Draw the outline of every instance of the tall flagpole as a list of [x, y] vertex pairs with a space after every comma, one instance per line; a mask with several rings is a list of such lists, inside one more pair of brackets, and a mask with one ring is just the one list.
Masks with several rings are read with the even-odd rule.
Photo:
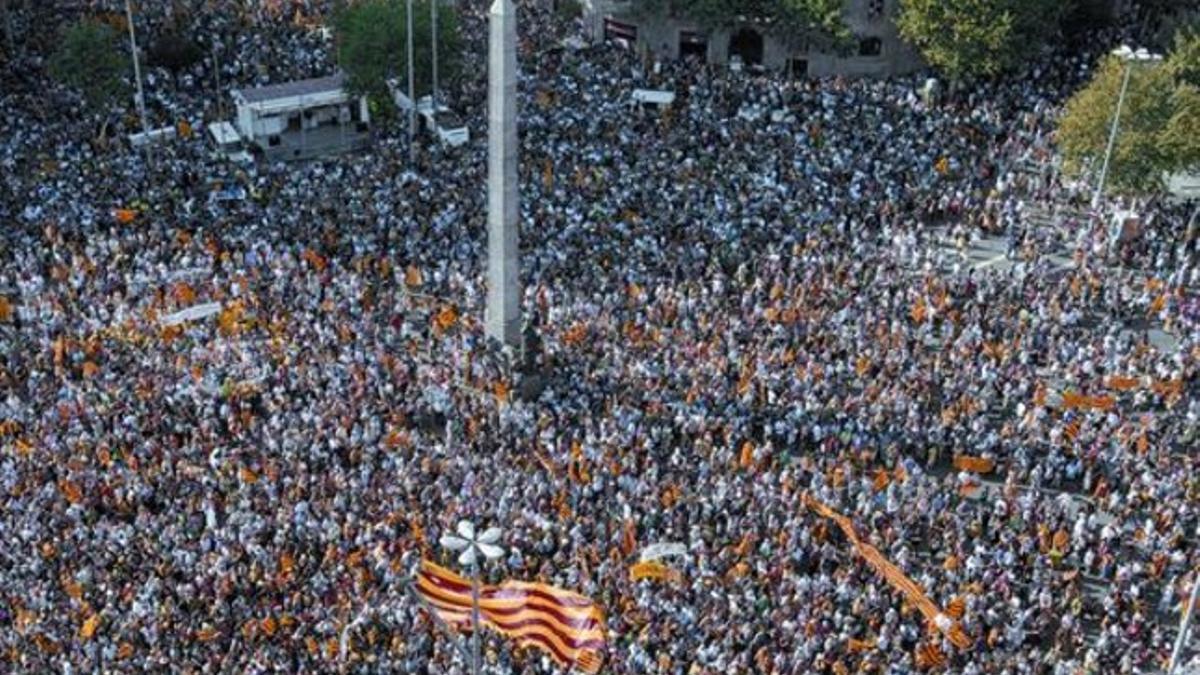
[[217, 98], [217, 111], [218, 119], [223, 119], [223, 104], [221, 91], [217, 45], [215, 40], [212, 45], [212, 54], [215, 89], [215, 94]]
[[[145, 107], [144, 96], [138, 51], [135, 34], [132, 10], [130, 0], [125, 0], [125, 5], [135, 77], [137, 92], [137, 104], [141, 121], [144, 143], [149, 144], [148, 130], [149, 131]], [[146, 153], [148, 158], [149, 152], [147, 148]]]
[[1190, 629], [1190, 624], [1200, 585], [1200, 567], [1193, 574], [1192, 586], [1187, 606], [1186, 606], [1172, 654], [1167, 675], [1175, 675], [1184, 644]]
[[500, 557], [503, 553], [503, 549], [495, 545], [500, 540], [501, 530], [496, 527], [490, 528], [477, 537], [475, 526], [471, 521], [460, 521], [456, 529], [458, 536], [447, 534], [441, 538], [440, 543], [444, 548], [454, 551], [462, 551], [458, 558], [459, 562], [469, 566], [472, 585], [471, 657], [470, 662], [472, 675], [481, 675], [480, 647], [481, 620], [480, 603], [480, 557], [483, 561]]
[[439, 0], [430, 0], [431, 8], [432, 54], [432, 86], [431, 101], [433, 105], [433, 110], [436, 115], [437, 110], [438, 90], [438, 37], [437, 14], [437, 7]]
[[480, 614], [479, 593], [480, 585], [478, 561], [473, 558], [471, 563], [472, 589], [472, 632], [471, 641], [472, 663], [472, 671], [474, 675], [480, 675], [481, 671], [480, 648]]
[[1125, 63], [1122, 84], [1120, 90], [1116, 109], [1111, 126], [1098, 183], [1093, 198], [1092, 205], [1094, 209], [1098, 209], [1102, 200], [1108, 169], [1119, 127], [1119, 122], [1132, 70], [1132, 64]]
[[413, 0], [407, 0], [407, 62], [409, 107], [408, 115], [409, 156], [410, 168], [415, 164], [415, 146], [416, 100], [414, 90], [415, 85], [414, 70], [413, 16]]

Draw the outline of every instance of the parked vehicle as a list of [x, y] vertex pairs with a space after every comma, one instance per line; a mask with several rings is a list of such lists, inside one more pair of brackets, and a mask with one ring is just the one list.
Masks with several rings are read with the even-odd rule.
[[427, 96], [417, 100], [417, 113], [421, 121], [421, 126], [440, 142], [453, 147], [457, 147], [465, 144], [470, 140], [469, 131], [464, 121], [443, 104], [438, 104], [435, 111], [431, 97]]
[[208, 125], [209, 136], [213, 143], [217, 154], [229, 160], [239, 164], [253, 164], [253, 157], [245, 150], [245, 145], [233, 124], [229, 122], [223, 121]]

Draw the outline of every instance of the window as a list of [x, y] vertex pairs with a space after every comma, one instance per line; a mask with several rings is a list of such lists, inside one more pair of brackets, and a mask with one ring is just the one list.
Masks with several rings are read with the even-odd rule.
[[882, 55], [882, 40], [877, 37], [867, 37], [860, 40], [859, 44], [858, 55], [864, 57], [876, 57]]
[[680, 57], [683, 58], [693, 57], [702, 62], [707, 58], [707, 36], [701, 33], [690, 31], [680, 31], [679, 46]]
[[867, 9], [868, 17], [873, 19], [881, 17], [883, 15], [885, 6], [885, 0], [868, 0]]

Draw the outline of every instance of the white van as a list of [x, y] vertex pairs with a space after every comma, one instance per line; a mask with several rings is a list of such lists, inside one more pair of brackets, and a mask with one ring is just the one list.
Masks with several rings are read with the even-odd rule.
[[[420, 120], [420, 127], [427, 130], [438, 141], [453, 147], [464, 145], [469, 141], [469, 131], [464, 121], [443, 104], [439, 104], [435, 113], [430, 95], [417, 99], [415, 111]], [[397, 77], [385, 81], [393, 102], [400, 111], [407, 114], [413, 107], [413, 103], [404, 90], [403, 86]]]
[[443, 104], [438, 104], [435, 111], [431, 97], [425, 96], [417, 101], [417, 113], [422, 121], [422, 126], [426, 129], [440, 142], [452, 147], [456, 147], [466, 144], [469, 140], [469, 131], [464, 121]]
[[218, 153], [227, 159], [240, 164], [249, 164], [254, 162], [250, 154], [246, 152], [241, 137], [231, 122], [223, 121], [207, 125], [209, 135]]

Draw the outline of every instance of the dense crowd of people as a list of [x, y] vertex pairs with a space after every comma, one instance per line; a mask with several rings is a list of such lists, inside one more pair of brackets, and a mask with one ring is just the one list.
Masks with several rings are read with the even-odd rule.
[[[106, 121], [50, 80], [35, 48], [0, 70], [3, 190], [0, 194], [0, 538], [0, 655], [6, 672], [467, 672], [453, 641], [407, 591], [420, 557], [452, 562], [436, 543], [462, 518], [502, 526], [505, 555], [485, 570], [490, 579], [538, 579], [592, 596], [607, 613], [607, 673], [1147, 673], [1163, 669], [1200, 554], [1200, 481], [1195, 450], [1200, 426], [1200, 240], [1188, 226], [1195, 204], [1140, 202], [1141, 232], [1126, 241], [1108, 224], [1120, 201], [1087, 214], [1088, 187], [1055, 172], [1052, 128], [1060, 106], [1121, 29], [1106, 29], [1082, 52], [1048, 54], [1021, 74], [927, 99], [921, 77], [794, 80], [685, 62], [656, 64], [613, 45], [563, 46], [578, 27], [541, 3], [520, 3], [524, 354], [489, 342], [482, 333], [486, 239], [485, 7], [463, 7], [464, 75], [445, 95], [472, 125], [472, 143], [454, 150], [421, 139], [412, 165], [402, 122], [379, 123], [370, 151], [306, 163], [240, 169], [215, 156], [201, 132], [138, 154], [110, 139], [137, 129], [136, 114]], [[200, 1], [145, 8], [145, 33], [187, 15], [207, 53], [220, 43], [220, 81], [236, 88], [330, 73], [330, 45], [294, 18], [327, 16], [331, 3], [310, 1], [252, 13], [241, 2]], [[847, 546], [844, 536], [805, 506], [805, 495], [837, 509], [965, 629], [972, 648], [954, 648]], [[186, 119], [199, 131], [218, 117], [210, 60], [181, 73], [147, 69], [152, 127]], [[560, 673], [547, 657], [487, 636], [486, 673]], [[671, 580], [631, 582], [628, 569], [644, 545], [683, 542]], [[661, 114], [629, 105], [637, 87], [673, 89], [679, 102]], [[973, 265], [971, 241], [1006, 236], [1004, 264]], [[208, 301], [222, 303], [215, 317], [164, 327], [162, 317]], [[246, 200], [212, 200], [214, 185], [244, 184]], [[119, 11], [118, 3], [91, 2], [89, 12]]]

